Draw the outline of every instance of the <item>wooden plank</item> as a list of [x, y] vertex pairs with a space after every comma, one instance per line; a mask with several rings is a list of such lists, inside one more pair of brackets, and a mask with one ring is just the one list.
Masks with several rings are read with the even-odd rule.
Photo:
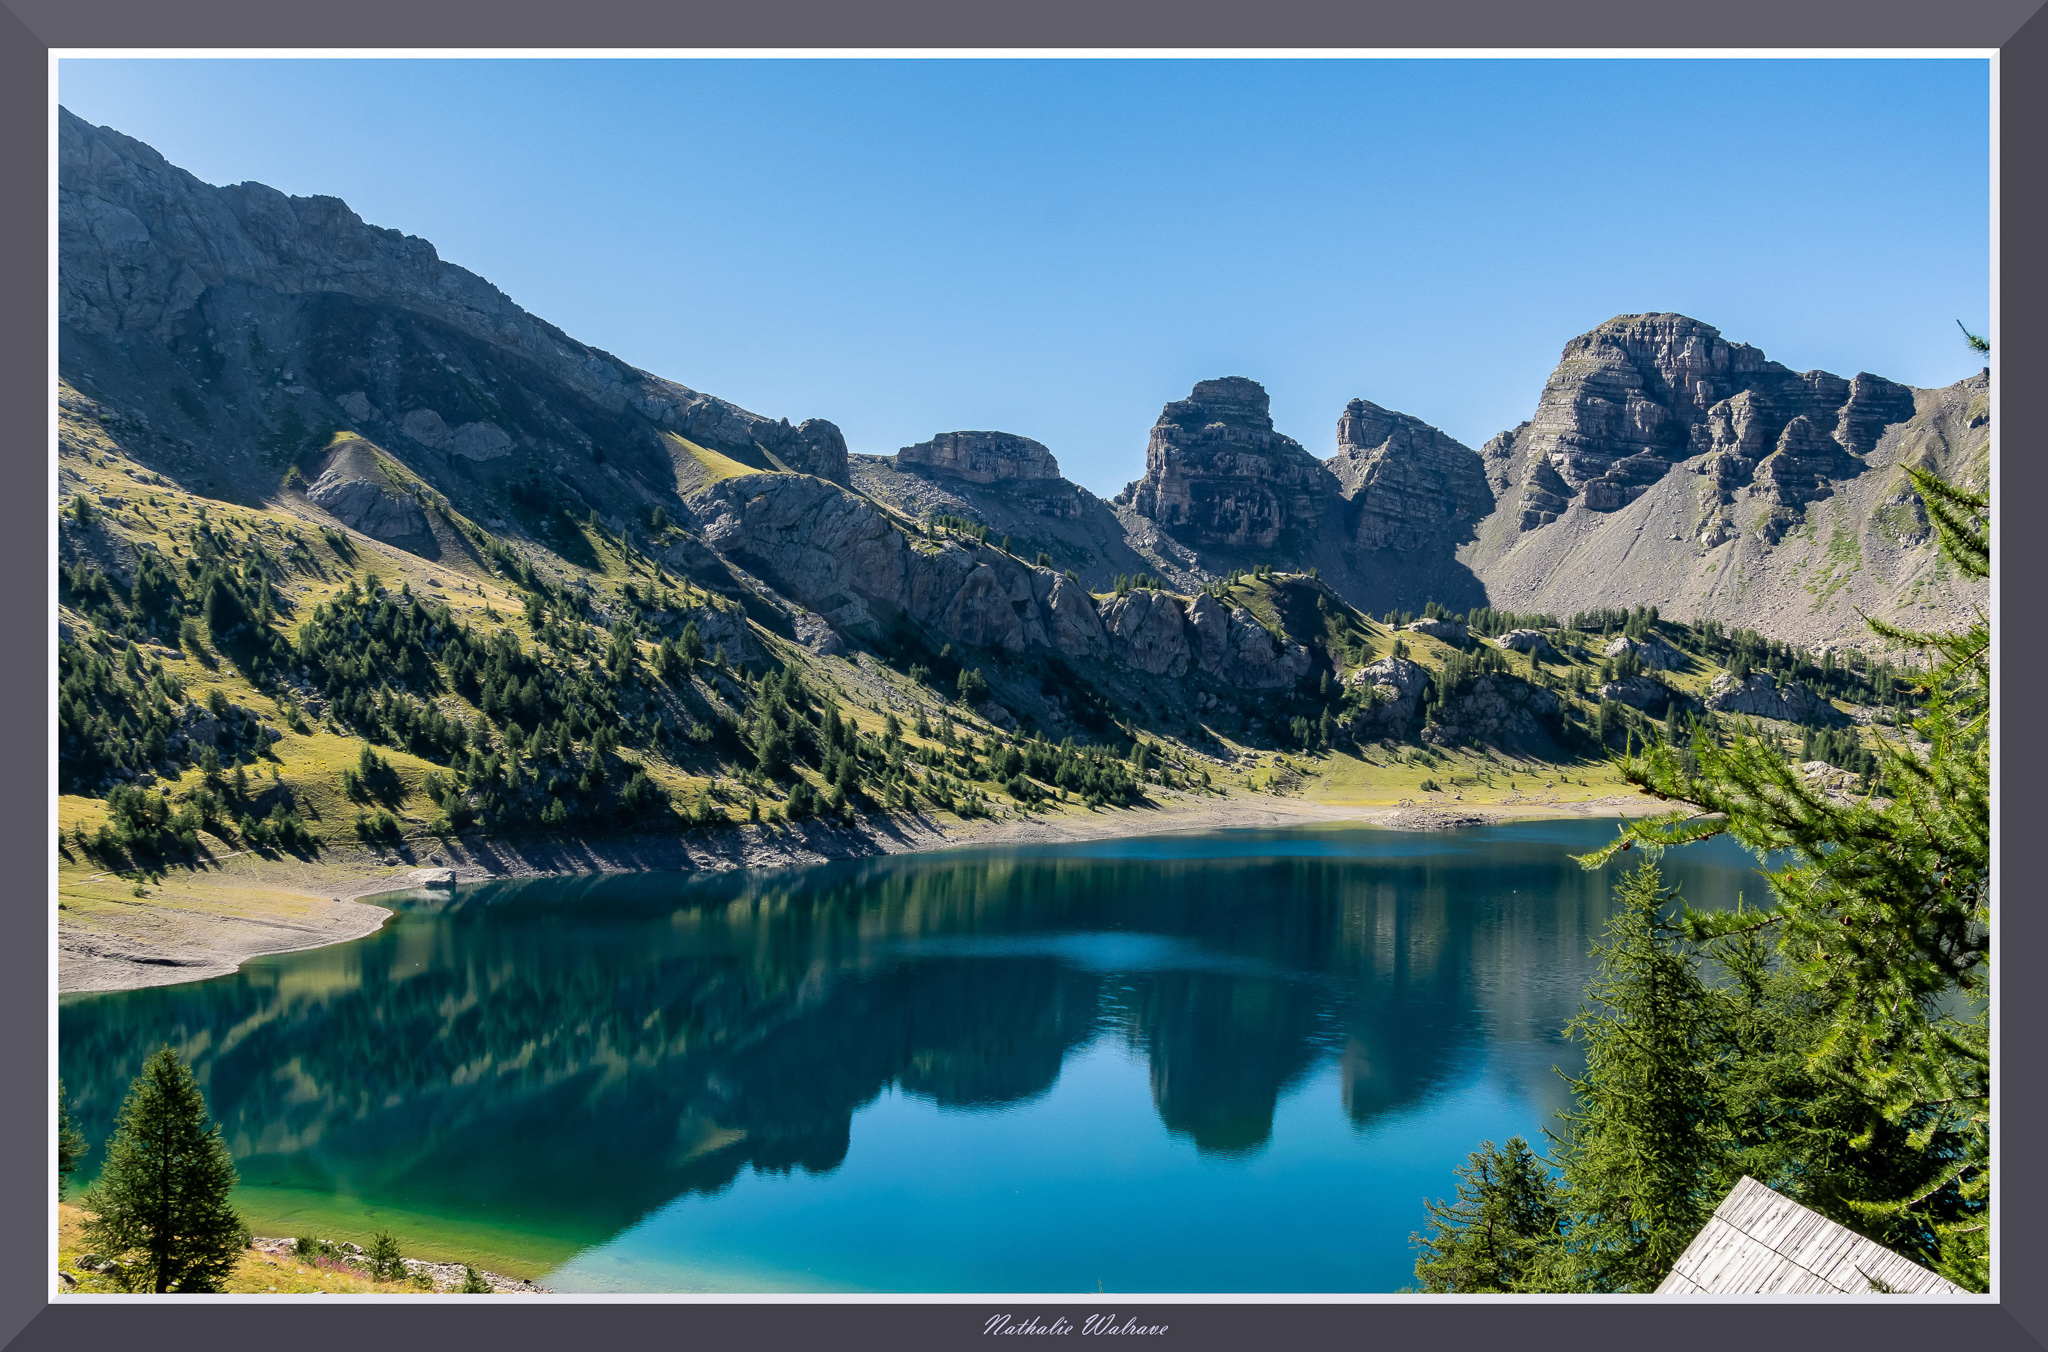
[[1663, 1294], [1860, 1294], [1870, 1291], [1873, 1277], [1899, 1293], [1966, 1293], [1932, 1272], [1745, 1176], [1729, 1193], [1656, 1290]]

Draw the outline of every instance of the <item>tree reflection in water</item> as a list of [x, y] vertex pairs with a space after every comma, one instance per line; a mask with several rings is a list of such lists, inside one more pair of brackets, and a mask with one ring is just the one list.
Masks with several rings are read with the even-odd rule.
[[[67, 999], [61, 1011], [61, 1070], [98, 1159], [127, 1084], [154, 1046], [167, 1040], [192, 1062], [248, 1185], [323, 1191], [443, 1215], [503, 1215], [572, 1243], [597, 1243], [682, 1194], [717, 1192], [744, 1170], [830, 1172], [846, 1159], [853, 1115], [891, 1086], [961, 1112], [1000, 1109], [1047, 1093], [1069, 1054], [1101, 1037], [1119, 1039], [1148, 1060], [1158, 1118], [1202, 1153], [1256, 1153], [1269, 1145], [1278, 1098], [1320, 1065], [1339, 1066], [1343, 1110], [1359, 1127], [1423, 1102], [1488, 1054], [1542, 1102], [1557, 1102], [1553, 1065], [1571, 1059], [1555, 1032], [1577, 1007], [1591, 942], [1608, 912], [1610, 878], [1582, 872], [1565, 854], [1603, 839], [1611, 827], [1578, 822], [1424, 837], [1357, 830], [1249, 832], [1131, 844], [898, 857], [767, 874], [647, 875], [492, 884], [409, 906], [380, 933], [347, 946], [258, 960], [234, 976], [185, 986]], [[1668, 861], [1695, 904], [1729, 904], [1745, 872], [1739, 855]]]

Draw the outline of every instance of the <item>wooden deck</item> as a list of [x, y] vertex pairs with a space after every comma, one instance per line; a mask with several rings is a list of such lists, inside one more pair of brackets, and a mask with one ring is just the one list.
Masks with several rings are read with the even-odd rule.
[[1883, 1290], [1903, 1294], [1967, 1294], [1962, 1288], [1745, 1176], [1721, 1203], [1657, 1289], [1659, 1294], [1867, 1294]]

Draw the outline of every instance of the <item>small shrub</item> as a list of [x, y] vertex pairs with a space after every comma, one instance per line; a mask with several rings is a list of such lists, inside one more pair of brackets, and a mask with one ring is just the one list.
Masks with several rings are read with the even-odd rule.
[[406, 1271], [396, 1239], [386, 1230], [380, 1230], [373, 1238], [366, 1257], [373, 1279], [380, 1281], [394, 1281], [404, 1276]]

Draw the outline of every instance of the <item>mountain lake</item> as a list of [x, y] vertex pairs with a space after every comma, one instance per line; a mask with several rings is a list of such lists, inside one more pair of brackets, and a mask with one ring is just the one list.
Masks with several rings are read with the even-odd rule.
[[[384, 900], [396, 913], [378, 933], [344, 945], [255, 959], [231, 976], [178, 986], [66, 997], [60, 1005], [60, 1069], [97, 1165], [128, 1082], [166, 1041], [190, 1060], [241, 1171], [237, 1203], [256, 1234], [356, 1238], [388, 1226], [410, 1255], [463, 1258], [567, 1292], [1394, 1292], [1412, 1281], [1412, 1238], [1478, 1142], [1523, 1134], [1541, 1149], [1579, 1055], [1560, 1029], [1578, 1010], [1617, 877], [1636, 857], [1587, 873], [1570, 858], [1613, 837], [1611, 821], [1559, 819], [1426, 834], [1344, 825], [896, 855], [793, 870], [507, 880]], [[1728, 841], [1666, 853], [1664, 877], [1699, 908], [1767, 897], [1755, 860]]]

